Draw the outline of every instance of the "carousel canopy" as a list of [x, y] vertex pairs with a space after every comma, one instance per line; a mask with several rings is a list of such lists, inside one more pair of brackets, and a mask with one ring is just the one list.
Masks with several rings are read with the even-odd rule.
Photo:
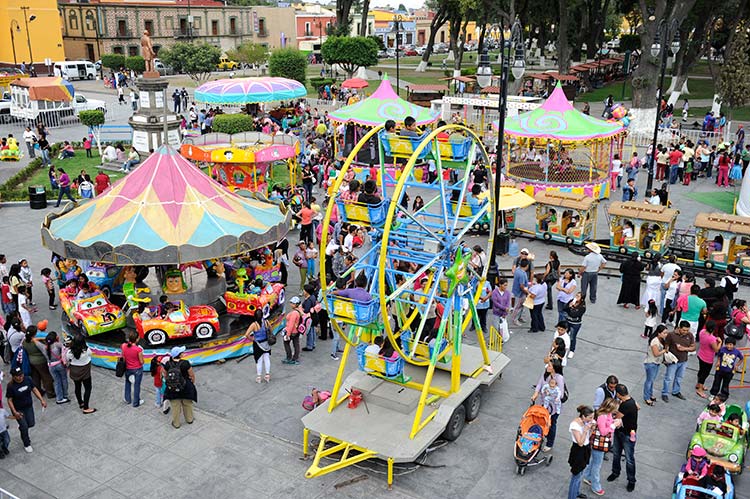
[[438, 114], [432, 114], [429, 109], [417, 105], [400, 98], [394, 91], [387, 76], [385, 76], [376, 91], [369, 97], [352, 105], [341, 108], [329, 114], [329, 118], [334, 121], [346, 123], [353, 123], [372, 127], [379, 125], [390, 119], [402, 124], [405, 117], [410, 116], [415, 118], [417, 125], [425, 125], [435, 122], [438, 118]]
[[288, 230], [288, 216], [282, 213], [279, 206], [258, 200], [244, 198], [230, 192], [202, 172], [169, 146], [162, 146], [133, 172], [96, 198], [75, 208], [70, 202], [61, 213], [48, 214], [41, 229], [43, 245], [52, 251], [65, 257], [123, 265], [128, 264], [156, 265], [180, 264], [236, 254], [267, 245], [284, 237]]
[[568, 101], [559, 82], [550, 96], [538, 109], [505, 120], [505, 134], [511, 137], [520, 137], [567, 141], [582, 141], [603, 139], [618, 135], [624, 131], [624, 126], [620, 123], [604, 121], [584, 114], [573, 107]]
[[295, 80], [277, 77], [249, 77], [245, 78], [222, 79], [208, 82], [195, 89], [195, 101], [211, 104], [230, 105], [240, 105], [292, 99], [307, 96], [307, 91], [305, 86]]

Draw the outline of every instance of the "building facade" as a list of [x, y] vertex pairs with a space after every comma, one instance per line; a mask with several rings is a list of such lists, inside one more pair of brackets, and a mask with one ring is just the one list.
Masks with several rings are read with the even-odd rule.
[[297, 49], [311, 53], [313, 51], [318, 52], [322, 43], [326, 40], [328, 29], [335, 23], [336, 19], [335, 13], [316, 4], [305, 5], [298, 9], [295, 16], [296, 24]]
[[289, 46], [297, 47], [295, 12], [291, 7], [273, 7], [259, 6], [251, 7], [225, 6], [220, 2], [209, 0], [173, 0], [125, 2], [121, 0], [102, 1], [87, 3], [59, 3], [66, 59], [70, 60], [85, 59], [94, 61], [100, 59], [101, 54], [116, 53], [127, 55], [140, 55], [140, 38], [145, 30], [149, 30], [155, 51], [178, 42], [203, 42], [216, 46], [224, 52], [246, 42], [258, 43], [271, 49]]
[[0, 4], [0, 21], [2, 25], [0, 32], [0, 65], [7, 66], [15, 64], [20, 65], [23, 61], [28, 65], [33, 58], [37, 71], [40, 75], [47, 73], [43, 63], [44, 60], [59, 61], [64, 59], [64, 47], [56, 0], [2, 0]]

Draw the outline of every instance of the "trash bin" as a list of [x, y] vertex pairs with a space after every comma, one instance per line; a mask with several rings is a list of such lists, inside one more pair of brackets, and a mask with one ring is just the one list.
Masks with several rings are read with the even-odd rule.
[[47, 208], [46, 188], [42, 185], [33, 185], [28, 188], [29, 192], [29, 196], [30, 206], [31, 209], [43, 209]]

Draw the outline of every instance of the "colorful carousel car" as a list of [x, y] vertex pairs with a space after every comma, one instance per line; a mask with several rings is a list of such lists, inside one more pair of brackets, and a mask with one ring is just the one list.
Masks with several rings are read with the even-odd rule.
[[736, 275], [743, 274], [747, 275], [750, 271], [750, 222], [747, 217], [717, 213], [701, 213], [696, 216], [695, 223], [696, 234], [695, 243], [695, 263], [708, 269], [729, 270]]
[[105, 296], [109, 297], [112, 292], [122, 292], [122, 278], [116, 287], [114, 286], [124, 267], [120, 267], [96, 262], [92, 262], [86, 268], [85, 273], [90, 282], [93, 282], [96, 286], [100, 288]]
[[730, 472], [723, 471], [723, 467], [712, 464], [709, 468], [707, 476], [702, 481], [694, 477], [686, 477], [681, 480], [678, 478], [675, 483], [672, 499], [735, 499], [734, 486]]
[[241, 315], [254, 315], [257, 310], [262, 310], [264, 318], [268, 318], [272, 312], [283, 306], [285, 301], [285, 285], [278, 283], [267, 283], [261, 288], [259, 292], [247, 292], [245, 287], [246, 275], [246, 269], [242, 268], [237, 270], [237, 289], [240, 290], [235, 292], [229, 291], [225, 292], [224, 296], [226, 303], [227, 313]]
[[648, 259], [652, 258], [657, 255], [664, 255], [668, 248], [679, 211], [662, 206], [656, 206], [639, 202], [628, 201], [624, 202], [612, 202], [608, 209], [610, 217], [610, 247], [612, 251], [617, 251], [622, 255], [637, 253]]
[[703, 447], [706, 451], [709, 459], [712, 463], [721, 465], [728, 471], [732, 473], [742, 473], [746, 443], [746, 439], [737, 427], [725, 422], [707, 420], [702, 422], [701, 426], [691, 439], [688, 450], [688, 455], [697, 446]]
[[598, 201], [594, 198], [581, 193], [576, 194], [568, 192], [550, 190], [537, 192], [535, 198], [537, 203], [535, 232], [537, 237], [541, 236], [544, 240], [551, 240], [565, 243], [570, 245], [575, 244], [581, 244], [592, 237], [596, 231], [597, 209]]
[[141, 338], [145, 338], [150, 345], [160, 345], [171, 339], [194, 337], [201, 340], [210, 339], [220, 328], [218, 314], [213, 307], [205, 305], [186, 307], [183, 301], [172, 302], [174, 308], [162, 318], [159, 313], [159, 307], [154, 306], [148, 307], [152, 318], [144, 320], [138, 312], [134, 313], [133, 317], [138, 334]]
[[98, 291], [87, 297], [83, 298], [72, 297], [63, 290], [59, 292], [60, 302], [69, 323], [79, 328], [79, 330], [89, 336], [103, 333], [123, 328], [126, 324], [126, 318], [120, 307], [110, 303], [102, 291]]

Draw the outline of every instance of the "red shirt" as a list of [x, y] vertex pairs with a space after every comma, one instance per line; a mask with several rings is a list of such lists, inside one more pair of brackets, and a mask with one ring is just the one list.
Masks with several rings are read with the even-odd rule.
[[669, 153], [669, 164], [672, 165], [678, 165], [683, 155], [684, 154], [680, 151], [678, 150], [674, 150]]
[[101, 194], [106, 189], [110, 182], [110, 178], [105, 173], [99, 173], [95, 178], [95, 189], [97, 195]]
[[719, 168], [729, 168], [730, 162], [729, 156], [727, 155], [722, 154], [719, 158], [718, 164]]
[[308, 225], [312, 224], [312, 219], [314, 215], [314, 211], [311, 208], [303, 207], [298, 214], [301, 220], [301, 225]]
[[143, 351], [142, 347], [135, 345], [128, 345], [126, 342], [121, 345], [122, 352], [122, 356], [125, 361], [126, 369], [130, 370], [134, 370], [143, 367], [143, 365], [140, 361], [139, 357], [139, 353]]

